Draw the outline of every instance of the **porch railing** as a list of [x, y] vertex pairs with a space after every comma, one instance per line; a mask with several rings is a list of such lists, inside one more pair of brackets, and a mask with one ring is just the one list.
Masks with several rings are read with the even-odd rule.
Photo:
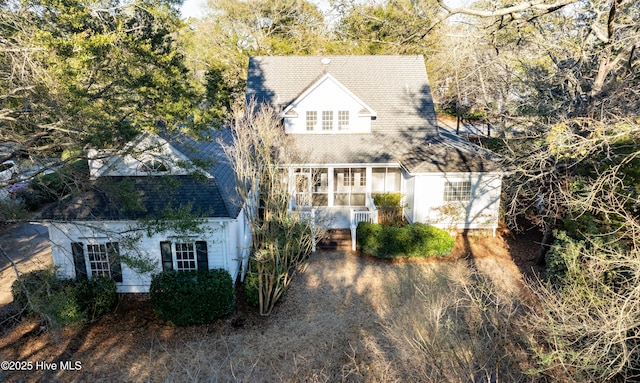
[[359, 223], [361, 222], [378, 223], [378, 210], [371, 196], [367, 196], [366, 206], [367, 210], [359, 209], [352, 208], [350, 212], [350, 224], [352, 243], [352, 251], [356, 251], [356, 229]]

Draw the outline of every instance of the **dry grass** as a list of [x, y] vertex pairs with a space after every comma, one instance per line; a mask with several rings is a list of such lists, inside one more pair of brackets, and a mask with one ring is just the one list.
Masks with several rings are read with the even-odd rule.
[[[0, 358], [9, 360], [48, 361], [80, 360], [83, 364], [82, 371], [11, 373], [0, 374], [0, 381], [47, 381], [282, 382], [303, 381], [307, 382], [506, 381], [526, 381], [525, 371], [529, 358], [521, 342], [522, 332], [517, 327], [522, 310], [519, 298], [522, 286], [518, 270], [508, 257], [506, 246], [500, 239], [478, 238], [470, 241], [465, 248], [476, 257], [445, 261], [434, 260], [418, 263], [387, 263], [345, 252], [321, 252], [313, 255], [307, 269], [296, 277], [288, 293], [269, 318], [263, 318], [252, 312], [243, 309], [229, 318], [204, 326], [177, 328], [158, 321], [146, 303], [121, 303], [117, 310], [79, 333], [69, 334], [56, 344], [33, 323], [23, 323], [0, 339]], [[488, 241], [493, 241], [493, 255], [480, 248]]]

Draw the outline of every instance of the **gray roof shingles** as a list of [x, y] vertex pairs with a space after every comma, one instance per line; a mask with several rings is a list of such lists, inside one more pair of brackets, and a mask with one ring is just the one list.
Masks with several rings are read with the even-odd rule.
[[228, 215], [223, 199], [219, 192], [215, 179], [201, 179], [191, 176], [135, 176], [99, 177], [88, 191], [66, 198], [42, 212], [41, 218], [45, 220], [78, 220], [82, 221], [101, 220], [134, 220], [142, 218], [160, 218], [164, 216], [167, 206], [173, 209], [189, 207], [189, 213], [198, 217], [227, 217]]
[[[488, 171], [496, 166], [484, 162], [493, 162], [495, 158], [488, 155], [477, 156], [483, 152], [473, 145], [463, 143], [459, 139], [441, 135], [438, 129], [423, 57], [418, 55], [408, 56], [306, 56], [254, 57], [250, 59], [247, 86], [247, 100], [254, 99], [258, 102], [267, 102], [282, 110], [326, 73], [330, 74], [376, 111], [377, 115], [371, 122], [371, 134], [291, 134], [290, 138], [301, 156], [309, 163], [316, 164], [360, 163], [386, 163], [401, 162], [410, 172], [469, 171]], [[322, 64], [323, 57], [329, 59], [329, 64]], [[470, 166], [472, 158], [475, 164]]]
[[[254, 57], [250, 58], [247, 86], [247, 99], [269, 103], [281, 109], [287, 106], [325, 74], [329, 73], [376, 111], [377, 115], [371, 122], [371, 134], [294, 134], [289, 137], [307, 163], [320, 164], [359, 163], [400, 163], [411, 173], [494, 171], [499, 170], [495, 155], [455, 136], [444, 134], [438, 131], [432, 99], [423, 57], [416, 56], [306, 56]], [[229, 128], [218, 131], [210, 131], [207, 136], [197, 140], [185, 135], [165, 133], [161, 135], [188, 158], [206, 162], [205, 170], [214, 178], [202, 180], [189, 176], [115, 177], [100, 177], [91, 190], [82, 195], [69, 198], [43, 212], [42, 219], [87, 220], [122, 220], [158, 216], [166, 206], [178, 207], [191, 206], [191, 214], [210, 217], [237, 217], [243, 203], [236, 190], [233, 169], [220, 143], [231, 143], [232, 137]], [[122, 192], [123, 186], [132, 187], [141, 205], [118, 202], [118, 189]], [[329, 64], [321, 63], [322, 58], [329, 58]]]
[[501, 172], [503, 169], [500, 163], [500, 158], [493, 153], [481, 147], [471, 143], [455, 135], [451, 135], [443, 132], [439, 137], [432, 138], [408, 152], [400, 159], [402, 164], [410, 173], [455, 172]]
[[225, 154], [222, 144], [231, 145], [233, 140], [231, 129], [225, 128], [221, 130], [210, 130], [204, 135], [197, 140], [182, 134], [164, 134], [164, 138], [174, 147], [190, 159], [206, 163], [205, 170], [215, 179], [228, 216], [235, 218], [239, 213], [241, 209], [243, 201], [236, 189], [236, 181], [233, 166]]

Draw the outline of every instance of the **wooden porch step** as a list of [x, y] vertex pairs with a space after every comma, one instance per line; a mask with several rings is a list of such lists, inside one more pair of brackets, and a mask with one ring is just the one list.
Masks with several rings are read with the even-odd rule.
[[349, 229], [334, 229], [328, 231], [327, 235], [321, 240], [317, 243], [317, 248], [322, 250], [339, 251], [346, 251], [351, 250], [351, 233]]

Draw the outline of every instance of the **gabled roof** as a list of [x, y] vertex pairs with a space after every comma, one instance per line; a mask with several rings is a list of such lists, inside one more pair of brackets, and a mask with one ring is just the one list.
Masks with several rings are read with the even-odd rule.
[[226, 213], [228, 217], [236, 218], [240, 211], [244, 202], [237, 191], [235, 173], [231, 164], [224, 151], [222, 144], [231, 145], [233, 141], [231, 130], [227, 128], [220, 130], [216, 130], [210, 129], [197, 139], [178, 132], [167, 132], [163, 133], [163, 137], [169, 141], [172, 146], [178, 150], [197, 165], [202, 166], [204, 170], [214, 178], [223, 201]]
[[410, 174], [441, 172], [445, 173], [466, 172], [499, 172], [503, 171], [499, 157], [492, 152], [457, 136], [449, 133], [443, 133], [439, 136], [433, 138], [415, 147], [401, 158], [400, 162]]
[[[117, 170], [122, 164], [126, 169], [125, 158], [132, 158], [142, 163], [151, 159], [158, 160], [166, 164], [171, 164], [171, 174], [176, 175], [185, 175], [189, 172], [180, 166], [180, 162], [188, 162], [189, 158], [175, 149], [166, 139], [154, 133], [148, 131], [144, 131], [135, 139], [126, 143], [122, 149], [111, 149], [89, 150], [90, 164], [90, 177], [94, 180], [103, 175], [115, 175], [113, 170]], [[91, 166], [91, 162], [97, 162], [100, 164], [96, 167]], [[146, 175], [144, 173], [135, 175]]]
[[41, 218], [47, 220], [63, 220], [67, 221], [76, 220], [84, 221], [101, 220], [134, 220], [142, 218], [162, 218], [165, 214], [167, 208], [176, 209], [189, 207], [189, 213], [199, 217], [228, 217], [223, 199], [219, 192], [216, 180], [207, 178], [199, 179], [192, 176], [124, 176], [112, 177], [104, 176], [97, 179], [91, 189], [81, 194], [68, 197], [42, 212]]
[[306, 56], [250, 57], [246, 98], [261, 103], [268, 103], [283, 111], [322, 79], [329, 75], [377, 112], [371, 123], [371, 133], [343, 134], [290, 134], [291, 141], [307, 163], [316, 164], [385, 163], [400, 162], [410, 173], [435, 172], [445, 172], [500, 171], [495, 155], [457, 137], [441, 134], [437, 126], [435, 111], [423, 57], [419, 55], [406, 56]]
[[329, 74], [356, 96], [376, 111], [377, 117], [372, 123], [372, 132], [383, 131], [403, 131], [419, 129], [425, 133], [436, 134], [436, 119], [423, 57], [419, 55], [405, 56], [265, 56], [251, 57], [249, 61], [246, 99], [253, 98], [260, 103], [266, 102], [284, 110], [305, 91], [325, 75]]
[[191, 175], [99, 176], [88, 189], [81, 195], [70, 197], [43, 211], [42, 218], [52, 220], [129, 220], [157, 217], [165, 207], [179, 208], [190, 207], [190, 213], [203, 217], [222, 218], [237, 218], [243, 203], [235, 188], [235, 176], [231, 165], [224, 152], [221, 143], [231, 144], [232, 139], [230, 131], [226, 129], [221, 131], [211, 130], [204, 136], [197, 140], [179, 132], [163, 132], [157, 139], [168, 143], [179, 158], [190, 160], [196, 167], [200, 167], [206, 174], [199, 176]]
[[310, 94], [323, 84], [324, 82], [329, 81], [333, 82], [340, 89], [346, 94], [362, 106], [362, 108], [359, 112], [359, 114], [373, 117], [376, 117], [376, 112], [367, 104], [329, 73], [325, 73], [320, 79], [313, 83], [308, 87], [294, 100], [287, 106], [284, 109], [280, 114], [281, 117], [288, 116], [287, 113], [291, 111], [296, 106], [301, 102]]

